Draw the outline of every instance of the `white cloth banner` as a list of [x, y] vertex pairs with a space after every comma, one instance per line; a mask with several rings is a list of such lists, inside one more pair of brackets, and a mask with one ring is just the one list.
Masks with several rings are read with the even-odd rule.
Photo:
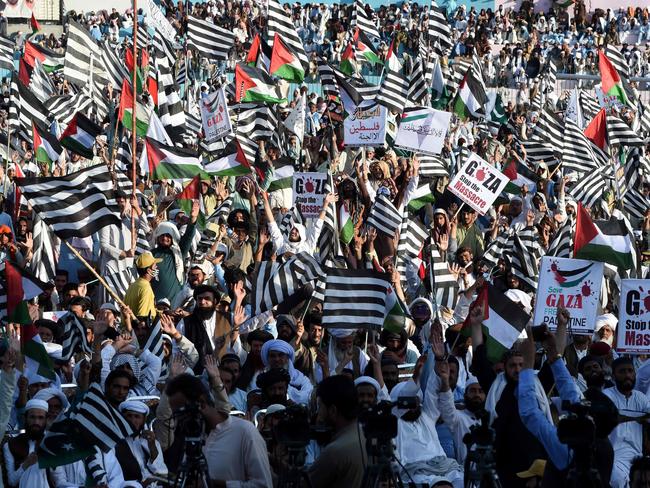
[[145, 19], [149, 23], [161, 33], [169, 42], [173, 42], [177, 34], [176, 30], [167, 19], [160, 8], [156, 4], [153, 0], [148, 0], [144, 3], [149, 12], [143, 12], [148, 14]]

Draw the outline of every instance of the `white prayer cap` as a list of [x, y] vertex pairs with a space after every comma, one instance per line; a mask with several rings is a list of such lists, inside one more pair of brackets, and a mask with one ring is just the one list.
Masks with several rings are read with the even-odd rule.
[[139, 482], [134, 480], [129, 480], [131, 481], [124, 481], [120, 486], [120, 488], [142, 488], [142, 486]]
[[466, 380], [465, 384], [465, 388], [466, 388], [473, 384], [479, 384], [479, 382], [477, 378], [473, 375], [469, 375]]
[[28, 385], [32, 385], [38, 383], [46, 383], [50, 384], [52, 383], [50, 379], [43, 376], [41, 376], [36, 373], [32, 371], [31, 371], [27, 373]]
[[279, 404], [273, 404], [266, 408], [266, 416], [286, 410], [286, 406]]
[[381, 388], [378, 382], [373, 378], [369, 376], [361, 376], [354, 380], [355, 387], [361, 384], [368, 384], [372, 385], [375, 389], [377, 393], [378, 396], [380, 394]]
[[179, 213], [186, 213], [181, 209], [174, 209], [169, 211], [169, 219], [171, 220], [175, 220]]
[[62, 390], [55, 388], [51, 387], [40, 390], [34, 395], [34, 399], [47, 401], [55, 397], [59, 399], [61, 403], [64, 410], [69, 407], [69, 402], [66, 396]]
[[505, 292], [505, 295], [513, 301], [522, 304], [526, 313], [530, 313], [532, 310], [532, 301], [531, 296], [521, 290], [515, 289], [510, 289]]
[[27, 403], [25, 407], [26, 412], [33, 409], [44, 410], [42, 411], [48, 412], [49, 406], [47, 402], [47, 401], [39, 399], [32, 399], [27, 402]]
[[55, 359], [61, 359], [62, 357], [62, 345], [55, 343], [43, 343], [44, 347], [48, 355]]
[[133, 412], [145, 415], [146, 417], [149, 413], [149, 408], [146, 404], [141, 401], [135, 400], [126, 400], [119, 405], [120, 412], [130, 411]]
[[612, 330], [616, 330], [618, 322], [618, 319], [612, 313], [608, 313], [603, 315], [596, 317], [595, 330], [596, 332], [606, 325], [608, 325]]
[[173, 339], [167, 334], [162, 334], [162, 340], [167, 342], [173, 345]]
[[358, 329], [353, 329], [333, 328], [329, 328], [328, 330], [331, 335], [338, 339], [348, 337], [355, 334], [357, 330]]

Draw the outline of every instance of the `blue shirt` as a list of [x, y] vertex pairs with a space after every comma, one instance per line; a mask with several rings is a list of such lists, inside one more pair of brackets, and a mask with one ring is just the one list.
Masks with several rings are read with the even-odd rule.
[[[531, 369], [524, 369], [519, 376], [518, 392], [519, 412], [522, 422], [526, 427], [543, 445], [552, 463], [557, 469], [562, 470], [568, 466], [571, 459], [571, 455], [568, 446], [559, 441], [556, 426], [551, 423], [538, 406], [535, 390], [535, 372]], [[551, 365], [557, 388], [562, 399], [574, 403], [579, 402], [580, 396], [574, 382], [563, 361], [557, 360]]]

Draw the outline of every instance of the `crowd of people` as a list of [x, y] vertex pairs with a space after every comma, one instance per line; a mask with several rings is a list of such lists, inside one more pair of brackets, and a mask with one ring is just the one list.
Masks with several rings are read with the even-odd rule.
[[[439, 160], [448, 162], [445, 174], [426, 172], [429, 157], [408, 154], [389, 143], [361, 149], [346, 146], [342, 123], [323, 96], [297, 87], [293, 100], [279, 105], [277, 135], [257, 138], [251, 173], [200, 180], [200, 196], [188, 208], [180, 200], [183, 184], [137, 174], [137, 194], [117, 185], [113, 196], [121, 223], [104, 226], [96, 235], [61, 240], [49, 231], [21, 194], [22, 177], [59, 178], [98, 164], [129, 175], [146, 147], [142, 137], [121, 169], [117, 162], [119, 89], [107, 88], [108, 116], [91, 115], [103, 130], [95, 139], [93, 159], [69, 150], [50, 166], [36, 159], [35, 141], [10, 134], [0, 201], [0, 258], [7, 304], [23, 300], [6, 287], [10, 268], [41, 279], [42, 291], [27, 302], [28, 320], [3, 317], [4, 337], [0, 350], [0, 428], [4, 434], [2, 482], [13, 488], [175, 486], [193, 452], [211, 487], [283, 487], [293, 475], [313, 487], [358, 487], [382, 458], [396, 477], [431, 487], [491, 486], [491, 475], [506, 487], [569, 486], [645, 487], [650, 481], [650, 454], [644, 444], [644, 417], [650, 413], [649, 359], [617, 353], [619, 281], [633, 271], [611, 269], [589, 335], [577, 335], [568, 326], [572, 312], [559, 306], [554, 331], [526, 332], [498, 359], [488, 352], [491, 338], [482, 326], [488, 310], [476, 300], [488, 285], [532, 318], [538, 277], [519, 274], [506, 254], [488, 257], [503, 234], [531, 235], [543, 254], [557, 251], [556, 237], [574, 221], [579, 207], [572, 189], [590, 174], [559, 169], [561, 159], [543, 162], [530, 158], [527, 149], [540, 117], [528, 102], [503, 106], [505, 122], [452, 118]], [[448, 1], [446, 15], [452, 37], [449, 64], [479, 56], [487, 86], [507, 87], [538, 80], [545, 62], [553, 58], [560, 73], [599, 74], [597, 48], [618, 45], [632, 76], [650, 75], [648, 8], [589, 12], [580, 0], [571, 7], [533, 14], [533, 2], [524, 1], [519, 10], [479, 11]], [[317, 298], [316, 282], [297, 288], [291, 296], [275, 297], [272, 309], [259, 313], [260, 271], [265, 263], [286, 263], [298, 255], [317, 260], [324, 267], [380, 272], [405, 310], [399, 326], [327, 328], [326, 297]], [[193, 74], [182, 83], [200, 99], [211, 91], [247, 56], [254, 34], [265, 32], [266, 11], [258, 2], [212, 2], [161, 6], [177, 32], [178, 70], [188, 56]], [[624, 153], [636, 166], [628, 184], [642, 199], [631, 213], [612, 186], [587, 210], [593, 219], [622, 216], [634, 237], [638, 279], [650, 279], [646, 252], [650, 251], [650, 127], [640, 122], [644, 107], [638, 99], [634, 107], [607, 106], [633, 129], [643, 143]], [[316, 80], [318, 57], [337, 65], [348, 39], [354, 5], [285, 5], [310, 59], [309, 77]], [[513, 163], [528, 180], [481, 216], [446, 188], [471, 151], [501, 171]], [[418, 55], [430, 8], [407, 2], [366, 11], [378, 24], [377, 48], [384, 60], [390, 44], [401, 59]], [[60, 428], [77, 417], [90, 396], [129, 424], [131, 433], [108, 446], [97, 445], [68, 463], [65, 456], [78, 439]], [[303, 220], [288, 188], [273, 190], [270, 186], [279, 168], [327, 173], [329, 183], [318, 217]], [[188, 11], [236, 33], [229, 60], [213, 63], [194, 50], [182, 51]], [[369, 213], [380, 197], [388, 198], [400, 213], [427, 231], [416, 258], [403, 262], [400, 234], [389, 235], [368, 224]], [[86, 27], [95, 40], [122, 46], [135, 14], [112, 12], [67, 13]], [[291, 133], [282, 124], [304, 93], [307, 98], [303, 135]], [[9, 79], [5, 81], [0, 129], [7, 131], [15, 104]], [[29, 38], [63, 56], [67, 44], [65, 35]], [[544, 98], [544, 105], [564, 119], [568, 97], [559, 93]], [[80, 324], [89, 347], [85, 351], [70, 345], [71, 324]], [[74, 92], [59, 70], [48, 74], [59, 95]], [[432, 276], [440, 263], [446, 276], [444, 301]], [[58, 462], [50, 461], [53, 437], [66, 437]], [[47, 355], [34, 367], [33, 334]], [[409, 206], [424, 185], [430, 198], [416, 209]], [[121, 294], [106, 277], [131, 276]], [[352, 237], [345, 240], [337, 227], [348, 215]], [[202, 136], [198, 132], [184, 147], [198, 150]], [[17, 34], [17, 53], [28, 38]]]

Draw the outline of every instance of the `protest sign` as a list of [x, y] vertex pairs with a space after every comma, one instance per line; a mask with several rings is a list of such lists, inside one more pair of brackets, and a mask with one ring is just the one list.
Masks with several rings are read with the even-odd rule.
[[623, 279], [621, 283], [621, 287], [619, 307], [619, 320], [617, 330], [617, 351], [627, 353], [650, 353], [650, 280], [632, 279]]
[[152, 0], [146, 0], [145, 5], [149, 15], [146, 17], [146, 21], [151, 23], [163, 36], [166, 39], [170, 42], [174, 40], [177, 34], [176, 30], [167, 19], [158, 5]]
[[201, 100], [201, 105], [200, 103], [204, 135], [206, 141], [212, 141], [223, 138], [232, 133], [232, 128], [223, 88], [219, 88], [216, 92], [211, 93]]
[[293, 188], [294, 206], [298, 208], [302, 215], [305, 219], [318, 217], [322, 209], [326, 191], [325, 188], [328, 176], [326, 173], [312, 172], [300, 173], [296, 172], [293, 176]]
[[571, 316], [569, 326], [575, 334], [593, 334], [599, 301], [604, 267], [603, 263], [577, 259], [572, 259], [544, 256], [541, 262], [534, 314], [534, 325], [546, 324], [550, 330], [555, 330], [556, 326], [557, 307], [567, 308]]
[[449, 190], [463, 201], [482, 215], [486, 213], [509, 181], [509, 178], [474, 153], [471, 153], [463, 167], [459, 171], [449, 185]]
[[384, 106], [371, 102], [365, 101], [358, 105], [354, 110], [344, 121], [344, 144], [347, 146], [359, 147], [368, 146], [379, 146], [384, 144], [385, 140], [386, 128], [387, 110]]
[[425, 107], [415, 107], [411, 108], [406, 108], [402, 116], [396, 138], [395, 145], [405, 149], [420, 153], [431, 155], [436, 155], [440, 154], [448, 130], [451, 113], [437, 110]]

